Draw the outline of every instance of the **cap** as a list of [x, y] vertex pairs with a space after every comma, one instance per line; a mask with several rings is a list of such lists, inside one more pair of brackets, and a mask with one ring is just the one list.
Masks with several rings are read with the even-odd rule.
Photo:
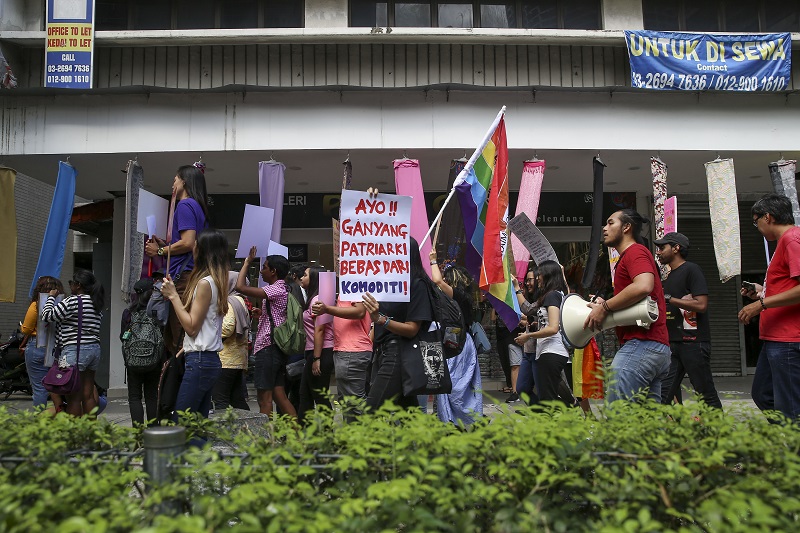
[[134, 290], [138, 295], [149, 290], [152, 290], [153, 286], [153, 281], [150, 279], [141, 279], [134, 284]]
[[681, 233], [675, 232], [671, 232], [666, 234], [665, 234], [663, 238], [655, 240], [654, 242], [656, 245], [675, 244], [680, 245], [684, 249], [688, 250], [690, 247], [689, 240], [686, 236]]

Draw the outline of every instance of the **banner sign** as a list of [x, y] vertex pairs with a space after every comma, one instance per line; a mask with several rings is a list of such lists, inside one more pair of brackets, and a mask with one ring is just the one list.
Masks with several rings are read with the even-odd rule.
[[664, 207], [664, 233], [677, 232], [677, 196], [672, 196], [665, 200]]
[[339, 294], [341, 299], [347, 301], [359, 301], [364, 293], [372, 294], [378, 301], [393, 302], [408, 302], [410, 274], [409, 256], [410, 227], [412, 204], [412, 197], [384, 194], [372, 197], [366, 192], [343, 189], [341, 197], [339, 265]]
[[94, 35], [94, 0], [47, 0], [47, 13], [45, 59], [45, 87], [76, 89], [92, 89], [92, 66]]
[[632, 87], [665, 90], [760, 92], [788, 91], [791, 73], [791, 33], [744, 35], [715, 35], [692, 33], [659, 32], [642, 30], [624, 30], [630, 61]]

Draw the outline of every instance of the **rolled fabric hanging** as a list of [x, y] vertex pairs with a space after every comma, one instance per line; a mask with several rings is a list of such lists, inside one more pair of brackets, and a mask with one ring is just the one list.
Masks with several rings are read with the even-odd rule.
[[592, 225], [587, 263], [584, 271], [582, 281], [582, 286], [588, 289], [592, 284], [596, 269], [601, 249], [602, 229], [604, 225], [603, 220], [603, 195], [604, 191], [603, 182], [604, 170], [606, 166], [598, 157], [593, 157], [593, 192]]
[[708, 187], [710, 212], [714, 214], [711, 218], [712, 233], [720, 280], [726, 282], [737, 275], [741, 274], [741, 262], [740, 227], [735, 178], [734, 164], [732, 159], [717, 159], [705, 164]]

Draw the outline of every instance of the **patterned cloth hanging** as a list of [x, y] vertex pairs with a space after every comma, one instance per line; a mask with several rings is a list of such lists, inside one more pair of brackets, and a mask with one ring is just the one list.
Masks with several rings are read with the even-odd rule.
[[17, 87], [17, 79], [14, 75], [9, 64], [8, 63], [1, 50], [0, 51], [0, 86], [7, 89], [13, 89]]
[[[333, 247], [334, 263], [334, 271], [338, 273], [339, 271], [339, 257], [340, 235], [340, 230], [338, 216], [338, 209], [332, 221]], [[352, 164], [349, 157], [343, 162], [343, 168], [342, 189], [347, 190], [351, 189], [352, 183]]]
[[[546, 165], [544, 160], [524, 161], [521, 182], [515, 214], [526, 213], [531, 221], [536, 223], [543, 181], [544, 172]], [[523, 280], [526, 275], [530, 254], [515, 234], [511, 235], [512, 250], [514, 255], [516, 279]]]
[[792, 204], [795, 225], [800, 225], [800, 205], [798, 202], [798, 195], [796, 185], [796, 160], [780, 160], [769, 165], [769, 169], [774, 191], [779, 194], [787, 196]]
[[732, 159], [719, 159], [705, 163], [708, 186], [710, 212], [714, 214], [711, 218], [712, 231], [715, 253], [721, 282], [725, 282], [741, 273], [741, 261], [740, 228], [737, 196], [736, 191], [734, 165]]
[[594, 183], [593, 188], [592, 225], [589, 247], [589, 254], [585, 270], [583, 274], [582, 285], [585, 289], [591, 287], [595, 273], [598, 259], [602, 249], [601, 243], [602, 239], [602, 229], [604, 225], [603, 218], [603, 200], [604, 186], [603, 182], [604, 170], [606, 166], [597, 156], [593, 160], [593, 179]]
[[651, 157], [651, 170], [653, 182], [653, 196], [655, 219], [655, 227], [656, 239], [661, 239], [664, 235], [664, 206], [667, 196], [667, 165], [657, 157]]
[[143, 183], [143, 168], [137, 160], [129, 160], [126, 169], [125, 239], [123, 245], [123, 267], [121, 284], [122, 300], [128, 303], [134, 290], [134, 284], [141, 279], [144, 254], [144, 242], [137, 228], [139, 196]]

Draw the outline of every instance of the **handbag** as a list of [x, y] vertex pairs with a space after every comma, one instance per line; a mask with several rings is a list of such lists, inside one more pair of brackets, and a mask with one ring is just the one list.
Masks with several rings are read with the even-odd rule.
[[[81, 386], [79, 367], [78, 366], [81, 341], [82, 323], [82, 298], [79, 294], [77, 297], [78, 305], [78, 330], [76, 354], [76, 361], [75, 365], [64, 368], [60, 368], [57, 358], [55, 364], [49, 369], [42, 381], [43, 386], [48, 392], [61, 395], [69, 395], [73, 394], [79, 390]], [[60, 347], [56, 349], [56, 353], [60, 355], [61, 350]]]
[[470, 334], [472, 337], [478, 354], [483, 354], [488, 353], [491, 349], [491, 343], [480, 322], [474, 321], [470, 327]]
[[303, 372], [306, 362], [305, 358], [303, 358], [291, 363], [286, 364], [286, 373], [289, 378], [296, 378], [301, 376]]
[[432, 331], [420, 332], [414, 337], [410, 339], [400, 338], [399, 354], [404, 396], [431, 394], [449, 394], [452, 390], [452, 382], [442, 343], [442, 333], [440, 328]]

